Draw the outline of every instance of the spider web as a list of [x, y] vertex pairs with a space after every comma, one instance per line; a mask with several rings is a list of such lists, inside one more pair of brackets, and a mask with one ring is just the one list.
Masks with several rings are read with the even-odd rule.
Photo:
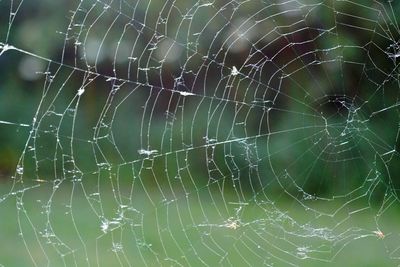
[[[400, 54], [399, 27], [396, 17], [400, 7], [395, 1], [146, 1], [47, 1], [1, 1], [1, 24], [7, 27], [0, 32], [0, 59], [9, 64], [16, 59], [19, 68], [2, 67], [2, 72], [20, 73], [21, 78], [43, 86], [32, 91], [30, 121], [20, 121], [0, 115], [0, 127], [16, 129], [17, 137], [26, 140], [10, 182], [2, 184], [0, 207], [14, 207], [15, 217], [9, 219], [15, 230], [10, 233], [21, 240], [21, 262], [37, 266], [313, 266], [347, 263], [354, 253], [369, 260], [365, 247], [389, 264], [398, 264], [400, 246], [398, 229], [393, 221], [399, 210], [398, 184], [399, 166], [399, 92], [398, 58]], [[45, 19], [53, 13], [62, 18], [56, 23]], [[36, 40], [51, 40], [44, 45]]]

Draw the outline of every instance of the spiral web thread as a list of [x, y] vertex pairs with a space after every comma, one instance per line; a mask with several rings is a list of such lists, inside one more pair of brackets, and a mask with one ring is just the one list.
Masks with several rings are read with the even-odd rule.
[[[44, 70], [33, 71], [42, 87], [31, 122], [16, 122], [0, 116], [2, 127], [17, 127], [19, 135], [27, 138], [9, 188], [0, 195], [0, 205], [15, 202], [17, 235], [23, 242], [22, 257], [35, 266], [306, 266], [334, 263], [362, 243], [368, 243], [392, 263], [398, 264], [400, 245], [398, 231], [390, 218], [398, 211], [399, 137], [399, 91], [398, 58], [400, 54], [399, 33], [395, 1], [96, 1], [89, 0], [61, 2], [65, 24], [49, 34], [57, 47], [57, 53], [48, 54], [44, 48], [34, 48], [22, 38], [15, 38], [17, 25], [36, 16], [29, 13], [33, 1], [0, 1], [1, 8], [8, 11], [8, 16], [1, 19], [8, 27], [0, 42], [0, 60], [12, 55], [44, 64]], [[38, 0], [40, 8], [54, 4]]]

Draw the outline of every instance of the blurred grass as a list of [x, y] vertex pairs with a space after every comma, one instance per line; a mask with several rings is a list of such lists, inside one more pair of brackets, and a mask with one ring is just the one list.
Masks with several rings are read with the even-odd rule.
[[[261, 221], [257, 221], [266, 216], [256, 205], [246, 207], [247, 211], [240, 220], [251, 223], [234, 229], [221, 226], [221, 215], [217, 210], [223, 210], [223, 201], [210, 202], [205, 194], [199, 194], [201, 202], [191, 201], [189, 206], [185, 205], [186, 201], [175, 200], [171, 204], [151, 206], [145, 195], [136, 195], [129, 201], [136, 211], [141, 211], [141, 215], [135, 212], [131, 213], [127, 210], [124, 215], [123, 224], [106, 234], [101, 229], [101, 215], [94, 212], [102, 210], [105, 214], [116, 214], [118, 209], [115, 203], [115, 196], [110, 189], [101, 193], [101, 209], [89, 207], [90, 197], [85, 197], [79, 185], [73, 189], [70, 185], [65, 185], [56, 190], [43, 186], [25, 191], [24, 196], [20, 193], [9, 197], [0, 204], [0, 228], [8, 231], [1, 231], [2, 248], [0, 254], [0, 263], [4, 266], [33, 266], [30, 255], [34, 258], [37, 266], [120, 266], [178, 266], [174, 259], [185, 265], [202, 266], [201, 257], [211, 266], [227, 266], [229, 261], [235, 266], [246, 266], [245, 258], [253, 267], [260, 263], [258, 256], [264, 257], [265, 261], [278, 262], [273, 266], [290, 266], [275, 257], [304, 266], [394, 266], [390, 253], [396, 245], [395, 236], [388, 236], [381, 240], [372, 234], [359, 240], [355, 234], [331, 262], [324, 262], [306, 259], [301, 260], [283, 251], [294, 252], [294, 248], [290, 243], [273, 237], [280, 235], [279, 228], [263, 230]], [[387, 212], [380, 222], [386, 226], [385, 231], [395, 230], [400, 217], [399, 212]], [[347, 224], [354, 226], [370, 226], [371, 216], [367, 213], [349, 217]], [[298, 222], [309, 219], [304, 210], [290, 208], [291, 216], [296, 217]], [[197, 222], [206, 221], [211, 225], [193, 227], [193, 220]], [[1, 196], [6, 193], [5, 188], [10, 186], [3, 184], [0, 189]], [[289, 203], [280, 203], [281, 210], [291, 207]], [[221, 255], [221, 249], [227, 253], [225, 262]], [[216, 254], [210, 253], [206, 246], [215, 249]], [[83, 243], [79, 240], [76, 230], [82, 235]], [[332, 245], [332, 254], [339, 248]], [[213, 212], [203, 213], [205, 207]], [[256, 244], [263, 244], [261, 248], [256, 248]], [[215, 245], [214, 241], [220, 245], [219, 250]], [[24, 235], [20, 236], [20, 226]], [[328, 249], [322, 245], [321, 250]]]

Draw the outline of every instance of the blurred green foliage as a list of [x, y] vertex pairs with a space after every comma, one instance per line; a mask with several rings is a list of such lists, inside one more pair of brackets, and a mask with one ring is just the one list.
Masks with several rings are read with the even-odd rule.
[[[146, 2], [140, 1], [135, 5], [126, 3], [126, 10], [136, 10], [132, 22], [124, 11], [116, 22], [114, 12], [103, 13], [100, 3], [82, 2], [79, 12], [65, 12], [76, 8], [74, 2], [24, 1], [10, 25], [10, 2], [2, 1], [1, 41], [55, 62], [50, 64], [42, 59], [37, 67], [56, 75], [54, 79], [41, 75], [29, 81], [21, 79], [21, 65], [30, 55], [11, 50], [1, 57], [1, 119], [15, 123], [31, 124], [36, 108], [40, 105], [36, 116], [43, 119], [37, 129], [36, 159], [25, 158], [27, 169], [34, 169], [37, 162], [50, 157], [56, 159], [63, 154], [73, 156], [84, 171], [96, 169], [94, 156], [100, 152], [110, 163], [117, 164], [134, 160], [144, 141], [164, 152], [184, 149], [183, 144], [190, 146], [202, 145], [207, 134], [210, 139], [223, 140], [255, 136], [247, 143], [239, 142], [232, 147], [242, 177], [251, 177], [251, 164], [266, 176], [296, 175], [302, 188], [321, 195], [331, 196], [359, 186], [373, 165], [375, 154], [383, 154], [397, 139], [397, 109], [369, 118], [371, 112], [383, 109], [397, 103], [396, 75], [391, 72], [394, 63], [382, 50], [387, 49], [397, 37], [396, 26], [389, 23], [397, 19], [390, 13], [378, 13], [390, 10], [388, 5], [371, 1], [371, 10], [365, 2], [361, 8], [357, 2], [328, 1], [313, 8], [305, 6], [306, 13], [297, 12], [295, 3], [261, 9], [266, 3], [251, 1], [232, 11], [228, 5], [225, 13], [233, 12], [232, 24], [248, 18], [257, 23], [259, 40], [254, 40], [254, 46], [239, 53], [230, 52], [226, 41], [239, 42], [220, 33], [225, 30], [224, 23], [229, 17], [213, 17], [213, 12], [206, 8], [190, 18], [193, 25], [181, 24], [178, 17], [170, 14], [167, 29], [157, 22], [162, 2], [152, 1], [149, 7]], [[129, 67], [128, 62], [112, 62], [123, 50], [115, 50], [115, 44], [126, 41], [134, 47], [133, 56], [145, 55], [148, 43], [154, 38], [153, 30], [185, 45], [184, 51], [190, 53], [194, 50], [229, 67], [242, 66], [241, 71], [257, 82], [236, 79], [229, 82], [222, 75], [203, 75], [200, 58], [184, 56], [174, 64], [165, 64], [160, 77], [157, 70], [160, 63], [153, 55], [148, 61]], [[308, 151], [310, 143], [306, 140], [298, 142], [300, 138], [315, 134], [325, 122], [301, 115], [322, 112], [337, 118], [337, 122], [330, 119], [329, 124], [347, 124], [347, 114], [333, 103], [336, 97], [346, 96], [349, 104], [355, 96], [362, 106], [359, 121], [367, 120], [366, 131], [341, 141], [323, 140], [320, 144]], [[2, 124], [1, 139], [5, 147], [1, 151], [2, 177], [11, 176], [29, 133], [29, 128]], [[174, 87], [178, 90], [191, 90], [210, 98], [187, 100], [183, 109], [183, 102], [170, 93], [159, 91], [159, 86]], [[72, 68], [87, 68], [103, 76], [85, 86], [86, 93], [77, 105], [75, 93], [88, 78]], [[257, 53], [249, 54], [254, 47], [261, 49], [263, 56], [273, 58], [271, 66], [264, 66], [260, 74], [254, 75], [247, 65], [260, 59]], [[267, 114], [263, 103], [257, 103], [249, 109], [243, 105], [237, 113], [238, 102], [219, 103], [219, 98], [254, 103], [254, 99], [274, 100], [273, 110]], [[311, 64], [279, 83], [282, 74], [275, 72], [289, 73], [310, 62], [311, 58], [297, 56], [305, 51], [314, 51], [323, 64]], [[113, 68], [119, 79], [127, 79], [109, 105], [110, 83], [103, 80], [113, 75]], [[48, 178], [55, 173], [62, 175], [63, 166], [57, 167], [43, 162], [39, 167], [39, 176]], [[226, 149], [221, 148], [213, 157], [220, 167], [227, 165], [222, 175], [229, 176], [232, 169], [226, 162]], [[246, 178], [241, 181], [244, 187], [263, 189], [268, 178], [261, 177], [252, 182]], [[75, 154], [67, 151], [57, 152], [57, 139], [61, 139], [63, 149], [67, 147], [72, 136], [76, 137]], [[86, 45], [93, 39], [102, 40], [102, 46], [93, 46], [97, 60], [94, 66], [89, 60], [92, 53]], [[103, 152], [95, 151], [84, 141], [109, 134], [113, 141], [106, 138], [96, 141]], [[284, 135], [268, 136], [268, 131], [286, 131], [298, 127], [305, 129]], [[188, 10], [194, 2], [174, 2], [175, 7]], [[226, 72], [217, 65], [206, 65], [209, 73]], [[250, 36], [251, 23], [236, 26]], [[285, 32], [301, 29], [305, 25], [310, 29], [285, 37]], [[351, 182], [335, 183], [331, 178], [352, 177]], [[349, 141], [350, 149], [342, 153], [338, 144]], [[139, 70], [143, 64], [155, 70], [146, 75]], [[145, 19], [146, 26], [140, 35], [135, 37], [135, 32]], [[330, 143], [335, 144], [319, 155], [318, 149]], [[328, 163], [357, 157], [361, 159], [342, 163]], [[334, 34], [318, 34], [335, 26]], [[389, 31], [392, 39], [382, 38], [383, 30]], [[182, 85], [172, 81], [172, 77], [185, 79]], [[187, 72], [197, 73], [197, 78], [181, 72], [183, 66]], [[295, 165], [287, 168], [299, 156], [299, 171]], [[278, 53], [289, 41], [297, 43]], [[109, 114], [101, 114], [103, 107], [110, 105]], [[131, 23], [134, 31], [124, 30], [126, 23]], [[304, 16], [302, 25], [291, 24], [298, 21], [300, 15]], [[111, 9], [117, 10], [123, 6], [111, 3]], [[250, 151], [255, 158], [241, 157]], [[237, 87], [236, 91], [226, 91], [227, 86]], [[280, 112], [281, 109], [298, 112], [294, 114]], [[300, 170], [315, 161], [310, 170]], [[246, 127], [234, 126], [245, 120]], [[288, 8], [288, 14], [278, 12], [283, 8]], [[67, 27], [71, 27], [67, 40], [65, 35]], [[152, 132], [146, 142], [145, 131]], [[108, 59], [100, 60], [107, 53], [111, 54]], [[315, 44], [307, 42], [313, 35]], [[169, 132], [168, 126], [172, 123], [176, 123]], [[396, 10], [399, 6], [392, 3], [391, 7]], [[165, 117], [166, 112], [172, 114], [172, 118]], [[390, 121], [390, 128], [382, 127]], [[73, 122], [75, 134], [70, 131]], [[272, 32], [271, 24], [278, 27]], [[363, 158], [367, 159], [371, 164], [363, 162]], [[84, 44], [77, 47], [77, 41]]]

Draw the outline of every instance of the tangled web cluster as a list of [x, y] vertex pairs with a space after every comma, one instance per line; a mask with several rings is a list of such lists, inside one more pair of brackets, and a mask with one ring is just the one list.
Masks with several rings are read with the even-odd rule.
[[[170, 0], [101, 0], [55, 1], [1, 0], [2, 24], [6, 29], [0, 34], [0, 59], [18, 58], [20, 78], [42, 86], [31, 91], [34, 108], [30, 122], [0, 117], [0, 126], [17, 128], [16, 136], [26, 139], [9, 186], [0, 196], [0, 206], [15, 202], [15, 238], [22, 239], [21, 256], [35, 266], [311, 266], [320, 266], [349, 261], [349, 253], [365, 257], [372, 250], [392, 264], [398, 264], [400, 255], [399, 231], [394, 221], [399, 212], [400, 167], [399, 142], [399, 87], [400, 29], [396, 18], [400, 8], [396, 1], [320, 0]], [[49, 25], [43, 22], [53, 12], [59, 18]], [[44, 40], [45, 44], [35, 46], [35, 40]]]

